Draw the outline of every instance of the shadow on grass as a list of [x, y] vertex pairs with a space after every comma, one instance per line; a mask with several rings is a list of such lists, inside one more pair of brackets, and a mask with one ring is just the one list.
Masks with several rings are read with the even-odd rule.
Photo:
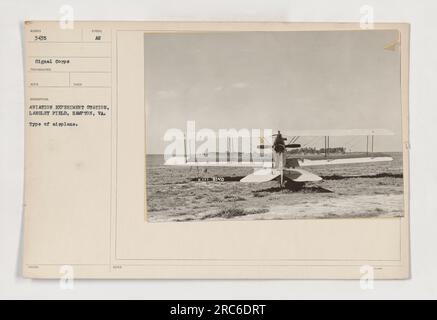
[[284, 187], [272, 187], [255, 191], [253, 191], [254, 197], [262, 197], [270, 193], [287, 193], [291, 192], [296, 193], [294, 192], [307, 193], [333, 193], [333, 191], [319, 186], [313, 185], [305, 185], [305, 183], [299, 183], [287, 181]]

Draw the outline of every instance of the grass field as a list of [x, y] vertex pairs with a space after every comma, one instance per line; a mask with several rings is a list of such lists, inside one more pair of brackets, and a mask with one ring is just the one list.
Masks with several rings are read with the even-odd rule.
[[[377, 217], [394, 217], [403, 215], [403, 194], [402, 153], [389, 153], [395, 160], [390, 162], [307, 167], [304, 169], [323, 177], [322, 181], [314, 184], [308, 183], [299, 191], [278, 188], [277, 181], [258, 184], [248, 184], [234, 181], [254, 171], [250, 168], [219, 168], [173, 167], [163, 166], [163, 156], [148, 155], [146, 176], [147, 182], [147, 222], [172, 222], [225, 220], [306, 219], [356, 218]], [[214, 177], [227, 177], [229, 181], [224, 182], [208, 181], [191, 181], [197, 178], [209, 180]]]

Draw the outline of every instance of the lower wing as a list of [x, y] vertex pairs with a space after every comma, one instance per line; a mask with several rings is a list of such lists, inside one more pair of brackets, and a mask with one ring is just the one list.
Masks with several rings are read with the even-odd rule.
[[347, 164], [366, 163], [379, 162], [383, 162], [392, 161], [393, 159], [394, 158], [387, 156], [383, 156], [385, 157], [372, 157], [350, 158], [328, 159], [313, 160], [309, 159], [299, 159], [298, 162], [299, 166], [303, 167], [308, 166], [332, 165]]
[[165, 161], [164, 165], [171, 166], [180, 166], [203, 167], [241, 167], [264, 168], [272, 168], [272, 162], [270, 161], [260, 162], [262, 161], [240, 161], [242, 162], [234, 161], [218, 161], [220, 162], [214, 161], [188, 161], [183, 157], [171, 157]]

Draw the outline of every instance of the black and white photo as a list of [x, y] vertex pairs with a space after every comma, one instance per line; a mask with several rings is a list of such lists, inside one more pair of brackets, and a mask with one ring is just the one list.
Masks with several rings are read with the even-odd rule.
[[395, 30], [360, 30], [354, 31], [225, 32], [145, 34], [144, 39], [144, 57], [146, 136], [146, 219], [150, 222], [185, 222], [194, 221], [307, 219], [399, 217], [404, 215], [403, 203], [402, 114], [401, 102], [399, 32]]

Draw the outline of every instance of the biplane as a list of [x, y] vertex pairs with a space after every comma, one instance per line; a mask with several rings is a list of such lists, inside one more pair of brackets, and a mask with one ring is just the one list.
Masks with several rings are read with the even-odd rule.
[[[393, 161], [393, 158], [387, 155], [379, 154], [374, 154], [374, 136], [381, 136], [394, 135], [391, 131], [383, 129], [353, 129], [351, 130], [330, 130], [278, 132], [272, 136], [271, 143], [261, 143], [256, 147], [262, 150], [271, 149], [271, 157], [266, 161], [258, 161], [250, 157], [250, 161], [243, 161], [240, 156], [237, 160], [231, 160], [229, 153], [225, 161], [221, 161], [217, 155], [216, 161], [192, 159], [185, 154], [184, 156], [173, 156], [165, 161], [165, 165], [172, 166], [213, 167], [252, 167], [255, 171], [239, 180], [244, 183], [262, 183], [277, 180], [282, 188], [289, 182], [297, 184], [303, 184], [307, 182], [318, 182], [323, 178], [302, 168], [306, 167], [366, 163]], [[366, 151], [357, 155], [351, 154], [330, 154], [330, 137], [340, 137], [341, 136], [361, 136], [366, 138]], [[324, 153], [316, 156], [311, 156], [301, 155], [296, 153], [292, 156], [288, 150], [297, 150], [301, 148], [301, 144], [297, 143], [300, 137], [324, 137]]]

